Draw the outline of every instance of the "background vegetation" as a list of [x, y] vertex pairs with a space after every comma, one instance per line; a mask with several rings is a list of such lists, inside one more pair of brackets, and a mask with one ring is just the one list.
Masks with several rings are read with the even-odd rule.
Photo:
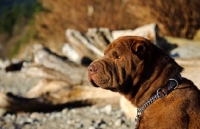
[[132, 12], [140, 12], [132, 14], [137, 17], [139, 19], [144, 19], [140, 21], [144, 24], [148, 22], [154, 22], [158, 24], [163, 34], [171, 36], [181, 37], [188, 38], [193, 38], [196, 32], [200, 27], [200, 10], [199, 12], [200, 2], [197, 0], [150, 0], [146, 1], [142, 0], [130, 0], [130, 5], [129, 3]]
[[172, 36], [188, 38], [192, 38], [200, 27], [200, 14], [198, 10], [200, 3], [198, 0], [166, 0], [168, 1], [160, 0], [108, 0], [75, 0], [71, 1], [67, 0], [0, 0], [0, 51], [3, 51], [0, 57], [14, 56], [20, 50], [24, 48], [25, 44], [29, 44], [37, 42], [42, 43], [55, 50], [59, 50], [63, 43], [66, 42], [65, 33], [65, 29], [70, 28], [85, 32], [88, 28], [97, 27], [107, 27], [112, 30], [127, 29], [134, 29], [139, 26], [153, 22], [158, 24], [159, 27], [162, 34]]
[[42, 11], [42, 5], [36, 1], [32, 0], [13, 0], [15, 1], [9, 0], [2, 0], [0, 3], [0, 9], [1, 7], [0, 14], [0, 33], [7, 33], [11, 35], [12, 35], [12, 33], [18, 30], [20, 26], [21, 25], [25, 25], [31, 21], [34, 16], [34, 14], [38, 13], [41, 9]]

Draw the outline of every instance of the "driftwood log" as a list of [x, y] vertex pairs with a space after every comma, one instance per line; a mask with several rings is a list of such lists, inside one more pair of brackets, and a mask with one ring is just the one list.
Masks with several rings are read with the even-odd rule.
[[[67, 106], [80, 106], [97, 104], [98, 105], [103, 105], [107, 104], [120, 105], [125, 114], [131, 118], [135, 116], [136, 109], [125, 99], [118, 94], [105, 90], [98, 88], [92, 87], [88, 81], [87, 76], [87, 66], [91, 61], [100, 57], [103, 55], [103, 51], [109, 43], [113, 41], [116, 38], [123, 35], [136, 35], [143, 36], [150, 39], [154, 43], [161, 48], [167, 52], [176, 47], [176, 45], [170, 44], [163, 38], [158, 35], [158, 30], [156, 24], [152, 24], [142, 27], [138, 28], [135, 30], [115, 31], [111, 31], [105, 28], [95, 29], [89, 29], [87, 33], [83, 34], [75, 30], [67, 29], [66, 34], [69, 43], [64, 45], [62, 49], [63, 55], [59, 55], [53, 52], [49, 49], [39, 44], [34, 44], [34, 54], [33, 52], [34, 59], [32, 63], [22, 68], [21, 71], [28, 75], [34, 76], [42, 78], [40, 82], [26, 93], [24, 96], [19, 96], [12, 93], [0, 93], [0, 107], [12, 112], [25, 111], [47, 111], [60, 108]], [[184, 74], [185, 74], [191, 76], [194, 72], [188, 71], [187, 72], [187, 68]], [[189, 61], [183, 61], [180, 59], [176, 60], [181, 64]], [[187, 63], [184, 67], [188, 67]], [[197, 59], [198, 64], [200, 64]], [[200, 68], [200, 65], [197, 66]]]
[[120, 95], [116, 93], [110, 93], [109, 91], [95, 88], [91, 86], [87, 79], [87, 67], [69, 61], [66, 57], [60, 56], [52, 52], [47, 48], [37, 43], [34, 48], [34, 62], [28, 65], [21, 70], [25, 74], [42, 78], [40, 82], [26, 93], [26, 95], [22, 96], [15, 95], [12, 93], [0, 93], [0, 107], [12, 112], [23, 111], [47, 111], [64, 107], [65, 106], [80, 106], [96, 104], [99, 105], [104, 105], [110, 103], [116, 105], [119, 101]]
[[[38, 85], [33, 89], [33, 91], [28, 92], [34, 94], [35, 92], [34, 90], [39, 90], [36, 88], [42, 89], [42, 92], [38, 93], [36, 92], [36, 94], [32, 96], [21, 97], [13, 94], [11, 93], [0, 93], [0, 102], [1, 102], [0, 106], [8, 111], [14, 112], [23, 111], [29, 111], [27, 112], [34, 111], [49, 111], [62, 108], [68, 106], [83, 106], [96, 104], [100, 106], [102, 106], [109, 103], [115, 105], [119, 102], [119, 94], [111, 94], [107, 91], [104, 91], [100, 89], [95, 89], [90, 87], [72, 86], [67, 86], [66, 87], [65, 82], [60, 81], [56, 81], [42, 80], [39, 85]], [[57, 87], [59, 89], [55, 90], [57, 89], [51, 90], [48, 89], [50, 88], [55, 88]], [[41, 86], [45, 86], [44, 85], [49, 87], [41, 88]]]

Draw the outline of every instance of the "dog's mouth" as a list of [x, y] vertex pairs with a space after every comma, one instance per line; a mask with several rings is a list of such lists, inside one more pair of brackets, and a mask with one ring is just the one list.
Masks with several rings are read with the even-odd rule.
[[108, 87], [104, 89], [109, 90], [113, 92], [117, 92], [119, 91], [115, 88], [111, 87]]
[[96, 87], [100, 87], [91, 79], [90, 81], [93, 86]]
[[[103, 89], [109, 90], [115, 92], [117, 92], [117, 89], [110, 86], [108, 87], [104, 87]], [[90, 81], [93, 86], [99, 88], [97, 87], [101, 87], [97, 85], [94, 81], [95, 80], [90, 79]]]
[[[117, 89], [110, 86], [102, 88], [108, 90], [109, 90], [113, 92], [117, 92], [118, 90]], [[97, 87], [101, 87], [99, 86], [92, 80], [90, 80], [90, 81], [93, 86], [99, 88]]]
[[96, 87], [101, 87], [99, 86], [98, 86], [92, 78], [92, 77], [89, 73], [88, 75], [88, 79], [93, 86]]

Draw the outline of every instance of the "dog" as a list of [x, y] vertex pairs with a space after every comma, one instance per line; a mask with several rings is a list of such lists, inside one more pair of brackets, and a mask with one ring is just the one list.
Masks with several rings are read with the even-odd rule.
[[183, 68], [176, 63], [174, 59], [169, 56], [159, 48], [152, 43], [147, 39], [142, 37], [136, 36], [122, 36], [115, 40], [110, 44], [109, 44], [104, 52], [104, 56], [103, 57], [92, 62], [88, 67], [88, 78], [93, 86], [98, 87], [120, 93], [122, 95], [131, 102], [131, 104], [137, 107], [137, 115], [135, 119], [135, 128], [144, 129], [193, 129], [200, 128], [200, 92], [198, 88], [194, 85], [192, 81], [182, 77], [180, 73], [183, 71]]

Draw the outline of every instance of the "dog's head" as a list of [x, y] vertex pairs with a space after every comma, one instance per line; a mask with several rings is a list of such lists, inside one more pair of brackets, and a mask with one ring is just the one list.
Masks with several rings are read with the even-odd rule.
[[[88, 77], [93, 86], [111, 90], [124, 93], [125, 92], [132, 90], [145, 82], [150, 79], [151, 81], [153, 79], [152, 76], [157, 76], [161, 75], [163, 70], [165, 69], [169, 62], [177, 64], [167, 55], [160, 49], [158, 48], [147, 39], [137, 36], [124, 36], [117, 39], [110, 44], [104, 52], [104, 56], [100, 59], [96, 60], [89, 65], [88, 70]], [[172, 67], [175, 65], [170, 65], [167, 69], [166, 76], [173, 76], [170, 74], [179, 72], [183, 69], [181, 67], [177, 70], [173, 71]]]

